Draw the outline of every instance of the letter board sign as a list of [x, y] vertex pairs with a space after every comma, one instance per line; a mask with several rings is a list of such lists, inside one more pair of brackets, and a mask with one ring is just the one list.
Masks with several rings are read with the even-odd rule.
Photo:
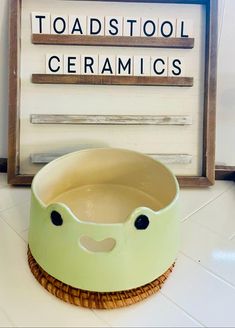
[[216, 89], [217, 0], [187, 1], [129, 1], [11, 0], [10, 58], [9, 144], [9, 165], [8, 170], [9, 182], [13, 184], [31, 184], [33, 175], [45, 164], [57, 157], [75, 150], [98, 147], [114, 147], [131, 149], [142, 152], [160, 160], [168, 165], [177, 176], [182, 186], [207, 186], [214, 183], [215, 102]]

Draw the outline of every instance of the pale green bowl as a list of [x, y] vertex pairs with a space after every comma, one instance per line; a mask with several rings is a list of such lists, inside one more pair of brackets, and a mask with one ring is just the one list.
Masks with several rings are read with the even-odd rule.
[[178, 184], [176, 179], [169, 169], [161, 163], [142, 154], [127, 150], [107, 148], [84, 150], [72, 153], [53, 161], [40, 170], [33, 180], [32, 187], [31, 213], [29, 235], [29, 246], [33, 256], [40, 266], [53, 277], [67, 284], [80, 289], [101, 292], [121, 291], [140, 287], [154, 280], [163, 274], [175, 261], [179, 247]]

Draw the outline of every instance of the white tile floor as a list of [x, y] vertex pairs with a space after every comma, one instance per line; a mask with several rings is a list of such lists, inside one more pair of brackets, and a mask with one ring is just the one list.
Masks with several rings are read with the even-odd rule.
[[159, 293], [140, 303], [125, 309], [94, 311], [76, 307], [62, 302], [54, 297], [42, 288], [33, 277], [28, 267], [26, 254], [27, 248], [27, 235], [29, 220], [30, 189], [11, 187], [7, 185], [5, 174], [0, 174], [0, 327], [145, 327], [194, 327], [198, 326], [215, 327], [235, 327], [235, 192], [235, 184], [231, 182], [216, 182], [216, 186], [206, 189], [185, 189], [181, 191], [181, 221], [182, 239], [181, 248], [175, 269]]

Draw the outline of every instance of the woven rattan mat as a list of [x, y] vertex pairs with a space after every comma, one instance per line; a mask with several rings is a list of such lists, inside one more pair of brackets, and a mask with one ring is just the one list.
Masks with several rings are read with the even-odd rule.
[[174, 264], [168, 269], [165, 273], [155, 280], [141, 287], [125, 291], [113, 292], [95, 292], [87, 291], [72, 287], [54, 278], [43, 270], [38, 264], [32, 255], [29, 248], [28, 250], [28, 260], [29, 266], [33, 274], [40, 284], [47, 290], [58, 298], [64, 301], [75, 305], [93, 309], [112, 309], [131, 305], [136, 303], [144, 299], [160, 290], [165, 281], [173, 270]]

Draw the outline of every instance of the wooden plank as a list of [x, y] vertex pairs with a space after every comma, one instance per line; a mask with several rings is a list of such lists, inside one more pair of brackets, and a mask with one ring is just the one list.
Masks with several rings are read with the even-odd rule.
[[[147, 154], [150, 156], [155, 159], [157, 159], [161, 161], [166, 164], [190, 164], [192, 161], [192, 155], [186, 154]], [[57, 158], [66, 154], [68, 153], [64, 152], [61, 152], [59, 153], [39, 153], [31, 154], [30, 157], [32, 163], [35, 164], [46, 164]]]
[[192, 125], [192, 117], [185, 115], [148, 115], [61, 115], [39, 114], [31, 114], [30, 117], [30, 122], [33, 124], [67, 124], [90, 125], [145, 125]]
[[43, 84], [79, 84], [102, 85], [131, 85], [154, 86], [166, 86], [189, 87], [193, 87], [193, 77], [162, 77], [140, 76], [116, 76], [86, 75], [80, 75], [58, 74], [32, 74], [32, 83]]
[[55, 45], [69, 45], [92, 46], [101, 46], [124, 47], [140, 47], [163, 48], [173, 48], [192, 49], [194, 46], [194, 38], [174, 38], [152, 37], [139, 37], [117, 36], [106, 36], [68, 35], [39, 34], [32, 34], [32, 44]]
[[12, 177], [9, 183], [12, 185], [19, 186], [27, 186], [31, 185], [32, 181], [34, 176], [30, 174], [15, 174], [14, 177]]
[[[177, 179], [181, 188], [191, 188], [193, 187], [204, 188], [212, 185], [211, 181], [206, 177], [196, 176], [177, 176]], [[20, 174], [22, 175], [15, 175], [11, 180], [11, 184], [14, 185], [31, 185], [32, 181], [34, 176], [32, 175]]]
[[[189, 187], [190, 188], [195, 187], [204, 188], [209, 186], [213, 184], [206, 177], [194, 176], [178, 176], [177, 178], [181, 188], [185, 188]], [[30, 185], [32, 181], [33, 177], [33, 175], [15, 175], [11, 180], [11, 184], [14, 185]], [[228, 177], [224, 177], [224, 179], [226, 179], [234, 181], [235, 179], [235, 171], [233, 171], [228, 179]]]
[[213, 185], [213, 182], [208, 179], [207, 177], [199, 176], [177, 176], [177, 179], [179, 183], [180, 187], [189, 188], [195, 187], [202, 188], [208, 187]]
[[206, 7], [206, 45], [205, 68], [205, 84], [204, 91], [205, 89], [204, 100], [204, 108], [203, 131], [203, 152], [202, 175], [207, 177], [210, 183], [214, 184], [215, 180], [215, 141], [216, 109], [216, 92], [217, 70], [217, 46], [218, 24], [218, 0], [208, 0]]
[[192, 155], [186, 154], [147, 154], [153, 158], [158, 160], [164, 163], [165, 164], [191, 164], [192, 162]]
[[19, 163], [18, 164], [19, 144], [19, 103], [20, 99], [19, 94], [19, 71], [20, 49], [20, 16], [21, 4], [20, 0], [11, 0], [10, 5], [10, 35], [9, 58], [9, 103], [8, 138], [8, 182], [12, 183], [18, 171]]
[[30, 155], [30, 159], [33, 164], [46, 164], [62, 156], [67, 154], [66, 152], [60, 153], [38, 153], [32, 154]]

